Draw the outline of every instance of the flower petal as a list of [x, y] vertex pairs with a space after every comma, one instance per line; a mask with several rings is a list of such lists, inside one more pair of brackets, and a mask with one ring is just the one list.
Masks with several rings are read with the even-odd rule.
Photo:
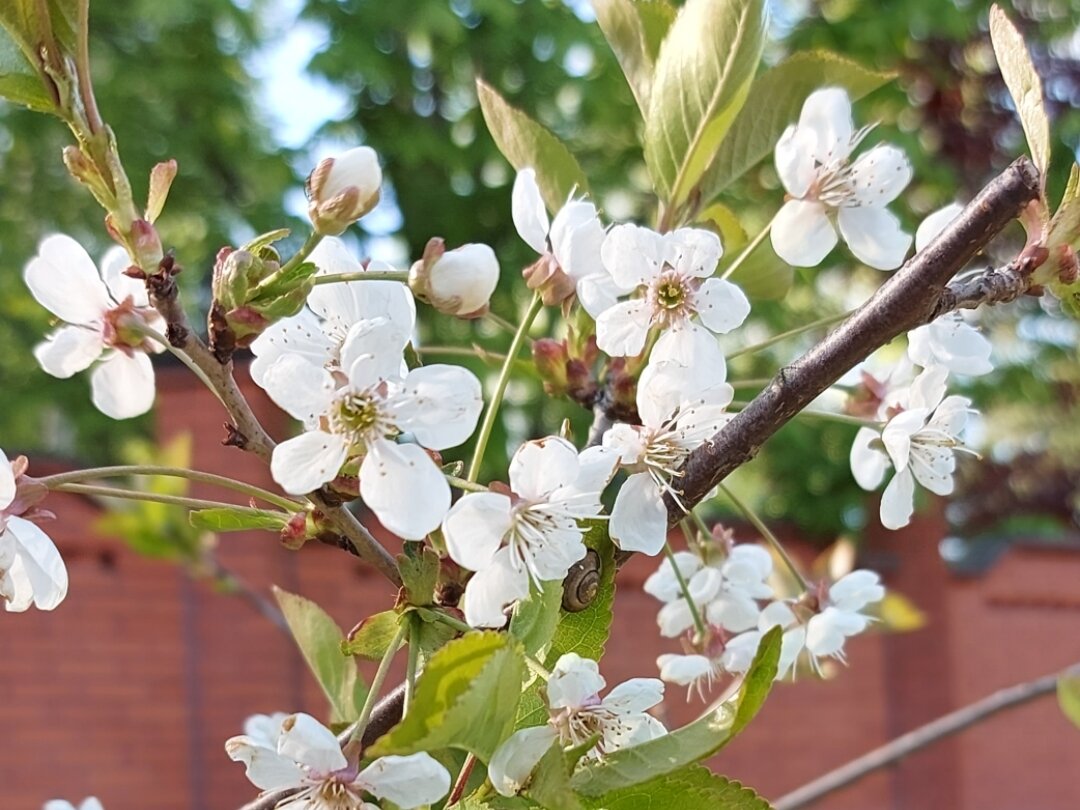
[[660, 679], [639, 677], [628, 680], [614, 687], [604, 698], [601, 705], [606, 709], [622, 715], [644, 712], [662, 702], [664, 697], [664, 684]]
[[450, 775], [445, 767], [424, 751], [406, 756], [385, 756], [376, 760], [359, 773], [356, 781], [372, 794], [381, 799], [386, 799], [405, 810], [435, 803], [449, 792], [451, 781]]
[[681, 276], [694, 278], [706, 278], [713, 274], [723, 253], [720, 237], [714, 232], [697, 228], [679, 228], [665, 237], [668, 248], [672, 252], [671, 263]]
[[332, 376], [320, 365], [316, 366], [300, 355], [286, 354], [278, 357], [274, 363], [264, 371], [262, 386], [272, 400], [288, 414], [309, 427], [314, 427], [318, 421], [329, 409], [334, 398], [335, 384]]
[[250, 376], [260, 387], [264, 387], [265, 372], [283, 353], [295, 354], [307, 359], [313, 366], [320, 367], [337, 360], [341, 348], [340, 341], [332, 339], [323, 329], [319, 318], [310, 309], [304, 309], [297, 315], [272, 324], [251, 344], [251, 350], [255, 357], [249, 367]]
[[347, 767], [348, 763], [333, 732], [313, 717], [304, 713], [296, 713], [288, 717], [283, 721], [280, 735], [277, 742], [277, 752], [282, 755], [321, 774], [329, 773]]
[[864, 569], [859, 569], [846, 574], [834, 583], [829, 589], [829, 600], [838, 608], [845, 611], [852, 612], [860, 610], [867, 605], [882, 600], [885, 595], [885, 589], [881, 584], [880, 577], [876, 572]]
[[525, 168], [517, 173], [512, 192], [512, 218], [519, 235], [533, 250], [542, 255], [548, 252], [547, 237], [549, 229], [549, 221], [545, 205], [535, 177], [535, 169]]
[[628, 291], [648, 283], [659, 274], [661, 266], [668, 257], [668, 246], [661, 235], [649, 229], [631, 224], [622, 224], [614, 227], [609, 231], [602, 245], [601, 254], [603, 265], [611, 275], [617, 285]]
[[927, 216], [917, 228], [915, 236], [915, 248], [917, 252], [921, 251], [931, 243], [963, 210], [963, 206], [958, 203], [951, 203]]
[[510, 548], [504, 547], [497, 551], [488, 565], [473, 575], [467, 584], [462, 601], [462, 608], [467, 623], [474, 628], [501, 628], [507, 623], [506, 608], [529, 595], [529, 579], [525, 570], [513, 567], [510, 560]]
[[912, 180], [912, 169], [904, 151], [890, 144], [880, 144], [858, 157], [851, 166], [851, 182], [855, 200], [860, 206], [882, 207], [896, 199]]
[[576, 653], [567, 653], [560, 657], [552, 671], [552, 675], [548, 682], [548, 705], [553, 711], [566, 708], [575, 709], [580, 708], [591, 702], [605, 686], [606, 682], [599, 672], [598, 663], [594, 660], [582, 657]]
[[11, 464], [5, 453], [0, 448], [0, 512], [10, 505], [15, 498], [17, 490], [14, 472]]
[[436, 364], [416, 368], [408, 373], [402, 390], [394, 401], [394, 413], [399, 428], [413, 434], [420, 445], [435, 450], [442, 450], [460, 445], [474, 432], [483, 404], [481, 385], [474, 373], [459, 366]]
[[894, 270], [902, 264], [912, 242], [912, 236], [902, 230], [899, 219], [891, 212], [882, 207], [842, 207], [838, 214], [838, 224], [840, 232], [852, 253], [862, 262], [877, 270]]
[[91, 374], [92, 401], [101, 412], [115, 419], [127, 419], [146, 413], [153, 405], [155, 394], [154, 372], [149, 356], [139, 351], [130, 356], [119, 350], [114, 350]]
[[82, 326], [70, 325], [58, 329], [48, 336], [44, 342], [37, 345], [34, 350], [34, 355], [43, 370], [54, 377], [65, 379], [89, 367], [102, 353], [104, 346], [101, 335], [97, 330]]
[[450, 557], [461, 566], [474, 571], [482, 570], [492, 563], [493, 558], [512, 524], [510, 498], [503, 494], [492, 492], [477, 492], [464, 495], [452, 506], [443, 522], [442, 529]]
[[817, 90], [809, 95], [803, 105], [798, 124], [799, 130], [808, 130], [815, 136], [812, 156], [819, 164], [826, 164], [836, 160], [845, 160], [850, 153], [853, 127], [850, 100], [846, 91], [838, 86]]
[[606, 233], [599, 219], [595, 206], [590, 203], [571, 200], [556, 215], [551, 225], [549, 238], [552, 246], [552, 252], [564, 272], [576, 281], [602, 267], [601, 249]]
[[772, 246], [777, 255], [788, 264], [798, 267], [814, 267], [821, 263], [837, 244], [838, 238], [836, 232], [826, 214], [825, 206], [817, 201], [806, 201], [793, 199], [786, 202], [777, 213], [770, 232]]
[[429, 455], [416, 444], [397, 444], [384, 440], [372, 442], [359, 470], [361, 497], [386, 529], [405, 540], [420, 540], [440, 526], [450, 507], [451, 493], [445, 476]]
[[897, 472], [884, 491], [880, 506], [880, 519], [883, 526], [890, 529], [898, 529], [909, 523], [914, 510], [914, 478], [909, 468], [905, 467]]
[[509, 465], [509, 480], [512, 492], [530, 501], [547, 500], [551, 494], [561, 487], [571, 485], [577, 480], [580, 468], [578, 452], [570, 442], [559, 437], [552, 436], [542, 439], [525, 442], [514, 454]]
[[20, 517], [8, 517], [6, 530], [15, 537], [19, 559], [33, 592], [33, 604], [40, 610], [51, 610], [57, 607], [66, 596], [68, 588], [68, 574], [62, 557], [50, 538], [35, 524]]
[[674, 555], [674, 567], [670, 557], [662, 560], [657, 570], [646, 579], [643, 588], [646, 593], [663, 602], [669, 602], [680, 597], [682, 593], [678, 580], [674, 572], [675, 566], [684, 579], [689, 578], [701, 568], [702, 562], [698, 556], [688, 551], [676, 551]]
[[667, 510], [660, 491], [656, 484], [647, 473], [637, 473], [628, 477], [618, 492], [613, 508], [609, 528], [611, 538], [619, 548], [625, 551], [635, 551], [654, 556], [662, 550], [667, 536]]
[[132, 264], [126, 251], [120, 245], [114, 245], [105, 253], [100, 262], [101, 276], [112, 298], [118, 303], [124, 302], [129, 296], [136, 307], [149, 307], [149, 301], [145, 281], [128, 276], [124, 273]]
[[237, 736], [226, 741], [225, 748], [227, 755], [234, 761], [243, 761], [246, 766], [246, 775], [250, 782], [263, 791], [302, 785], [305, 774], [302, 768], [292, 759], [264, 746], [247, 736]]
[[710, 659], [702, 655], [689, 655], [663, 654], [657, 658], [657, 665], [660, 670], [660, 678], [666, 682], [689, 686], [704, 678], [708, 678], [714, 673], [714, 665]]
[[804, 198], [816, 176], [816, 170], [813, 152], [816, 145], [816, 136], [810, 130], [800, 128], [793, 124], [788, 127], [779, 139], [775, 148], [774, 160], [778, 175], [786, 191], [794, 198]]
[[348, 456], [347, 442], [340, 436], [322, 431], [314, 430], [299, 435], [279, 444], [274, 448], [271, 460], [271, 471], [273, 479], [289, 494], [300, 495], [313, 491], [335, 478]]
[[78, 242], [65, 235], [57, 234], [45, 238], [39, 245], [37, 256], [28, 263], [24, 271], [24, 279], [36, 301], [68, 324], [92, 324], [100, 321], [103, 313], [113, 306], [106, 287], [90, 257]]
[[853, 442], [850, 453], [850, 465], [857, 484], [865, 490], [871, 491], [877, 488], [882, 481], [889, 464], [889, 456], [873, 445], [881, 439], [880, 432], [869, 427], [861, 427], [857, 433]]
[[621, 302], [601, 312], [596, 321], [596, 339], [598, 348], [613, 357], [631, 357], [639, 355], [644, 347], [648, 331], [651, 324], [651, 312], [644, 298], [636, 298]]
[[491, 759], [488, 769], [488, 776], [495, 790], [501, 795], [509, 797], [516, 795], [525, 787], [534, 769], [548, 749], [556, 742], [557, 733], [548, 725], [520, 729], [516, 732], [496, 749]]
[[711, 331], [720, 334], [729, 332], [742, 324], [750, 312], [750, 303], [743, 291], [736, 285], [728, 281], [710, 277], [703, 282], [695, 297], [694, 306], [702, 323]]

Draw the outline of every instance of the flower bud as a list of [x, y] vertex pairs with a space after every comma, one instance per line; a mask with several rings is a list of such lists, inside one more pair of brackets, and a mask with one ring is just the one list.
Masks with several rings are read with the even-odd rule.
[[493, 250], [485, 244], [468, 244], [447, 252], [442, 239], [434, 238], [427, 243], [422, 259], [413, 264], [409, 276], [409, 285], [416, 297], [430, 304], [442, 313], [464, 318], [478, 317], [487, 311], [489, 300], [498, 282], [499, 264]]
[[569, 359], [565, 342], [555, 340], [551, 338], [542, 338], [534, 341], [532, 345], [532, 352], [534, 363], [543, 382], [545, 392], [551, 395], [560, 395], [566, 392], [568, 387], [567, 370]]
[[576, 288], [574, 280], [567, 274], [563, 270], [553, 255], [546, 254], [533, 264], [525, 268], [522, 272], [523, 277], [529, 289], [539, 292], [544, 305], [553, 306], [566, 302], [574, 295]]
[[177, 175], [178, 164], [174, 158], [155, 165], [150, 174], [148, 199], [145, 217], [150, 223], [155, 222], [163, 208], [173, 181]]
[[368, 147], [359, 147], [347, 151], [335, 158], [327, 158], [320, 162], [307, 180], [306, 189], [309, 202], [309, 215], [316, 231], [323, 235], [339, 235], [351, 224], [370, 211], [379, 201], [382, 174], [375, 151]]

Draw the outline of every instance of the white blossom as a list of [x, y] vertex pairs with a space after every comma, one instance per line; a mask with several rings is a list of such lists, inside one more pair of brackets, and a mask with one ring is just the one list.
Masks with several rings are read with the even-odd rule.
[[[340, 353], [340, 371], [333, 373], [295, 354], [283, 354], [263, 373], [263, 388], [280, 407], [304, 424], [305, 432], [274, 447], [270, 468], [275, 481], [291, 494], [305, 494], [333, 480], [348, 461], [361, 458], [359, 469], [360, 495], [386, 528], [404, 539], [420, 539], [438, 526], [450, 505], [449, 485], [439, 467], [424, 449], [443, 450], [464, 442], [474, 430], [483, 403], [478, 379], [466, 369], [447, 365], [422, 366], [402, 375], [402, 353], [408, 338], [396, 325], [383, 319], [357, 322], [348, 332]], [[412, 437], [416, 443], [396, 443], [404, 433]]]
[[937, 495], [951, 495], [956, 462], [955, 452], [964, 447], [959, 437], [971, 412], [970, 400], [956, 395], [945, 397], [946, 368], [931, 367], [924, 370], [912, 383], [905, 408], [891, 418], [880, 432], [870, 427], [861, 427], [851, 448], [850, 461], [855, 481], [866, 490], [877, 489], [890, 465], [897, 471], [885, 489], [880, 506], [880, 519], [885, 528], [896, 529], [909, 524], [914, 508], [914, 489], [916, 481]]
[[[308, 297], [307, 306], [298, 315], [275, 322], [252, 343], [251, 350], [255, 356], [250, 367], [250, 375], [263, 388], [266, 371], [282, 354], [298, 354], [316, 367], [324, 367], [331, 371], [340, 370], [340, 353], [349, 330], [358, 322], [383, 320], [393, 325], [406, 337], [411, 336], [415, 327], [416, 313], [413, 297], [406, 284], [385, 280], [369, 281], [365, 280], [316, 285]], [[342, 240], [335, 238], [324, 238], [307, 259], [319, 268], [318, 275], [329, 275], [388, 270], [390, 266], [374, 261], [365, 268], [351, 253]]]
[[637, 356], [645, 347], [650, 330], [658, 330], [660, 335], [650, 355], [653, 361], [673, 360], [691, 368], [724, 364], [714, 335], [726, 333], [742, 324], [751, 309], [747, 298], [737, 286], [728, 281], [712, 277], [722, 253], [720, 238], [708, 230], [684, 228], [663, 235], [631, 223], [613, 227], [603, 242], [602, 257], [605, 266], [619, 287], [637, 294], [627, 300], [614, 302], [597, 315], [597, 347], [611, 356]]
[[347, 760], [334, 734], [310, 715], [299, 713], [285, 717], [271, 746], [265, 738], [245, 735], [231, 738], [225, 744], [226, 753], [234, 761], [245, 762], [247, 779], [263, 791], [298, 788], [299, 792], [283, 800], [276, 806], [292, 810], [377, 810], [365, 797], [388, 800], [404, 810], [432, 804], [446, 795], [450, 787], [450, 773], [427, 753], [378, 758], [362, 769]]
[[26, 466], [25, 458], [19, 457], [13, 464], [0, 449], [0, 599], [8, 612], [24, 612], [32, 605], [41, 610], [51, 610], [57, 607], [66, 596], [68, 587], [68, 574], [62, 558], [52, 541], [30, 518], [35, 516], [34, 504], [42, 493], [33, 492], [34, 486], [26, 484], [22, 476]]
[[99, 271], [85, 250], [69, 236], [57, 234], [45, 238], [39, 245], [38, 254], [24, 269], [24, 280], [38, 302], [65, 323], [34, 349], [34, 354], [44, 371], [57, 378], [67, 378], [93, 365], [91, 376], [92, 401], [99, 410], [116, 420], [142, 415], [152, 407], [155, 392], [153, 369], [147, 352], [163, 352], [164, 346], [148, 337], [144, 330], [148, 328], [160, 333], [164, 330], [164, 320], [150, 305], [144, 283], [123, 274], [129, 263], [124, 249], [115, 246], [104, 255]]
[[852, 154], [871, 128], [854, 130], [849, 97], [842, 88], [824, 88], [809, 95], [804, 104], [798, 123], [790, 126], [779, 139], [775, 152], [776, 169], [789, 196], [771, 225], [772, 245], [778, 256], [793, 266], [813, 267], [820, 263], [837, 243], [837, 227], [851, 251], [862, 262], [877, 269], [890, 270], [900, 266], [911, 244], [911, 236], [902, 230], [898, 218], [886, 208], [909, 183], [913, 172], [902, 150], [892, 145], [880, 144], [852, 161]]
[[370, 147], [356, 147], [332, 158], [327, 158], [320, 162], [309, 177], [306, 186], [309, 204], [309, 216], [317, 232], [326, 235], [339, 235], [351, 224], [370, 211], [379, 201], [382, 176], [377, 154]]
[[461, 317], [475, 316], [486, 311], [491, 296], [497, 286], [500, 270], [498, 260], [493, 250], [485, 244], [466, 244], [444, 253], [426, 268], [423, 262], [413, 266], [422, 268], [422, 283], [425, 299], [440, 312]]
[[89, 797], [77, 806], [66, 800], [52, 800], [48, 801], [43, 805], [42, 810], [104, 810], [100, 800], [95, 797]]
[[627, 291], [618, 287], [601, 263], [600, 252], [605, 233], [595, 206], [582, 200], [569, 199], [551, 221], [537, 183], [535, 169], [525, 168], [517, 173], [512, 194], [512, 218], [520, 237], [541, 256], [541, 265], [531, 286], [553, 285], [556, 293], [548, 303], [555, 303], [576, 294], [584, 309], [594, 318], [613, 303], [618, 295]]
[[621, 464], [630, 474], [619, 490], [613, 507], [609, 530], [611, 538], [620, 548], [655, 555], [663, 548], [667, 534], [667, 510], [663, 499], [666, 492], [679, 501], [678, 479], [681, 465], [691, 451], [709, 439], [727, 419], [725, 411], [733, 396], [733, 388], [706, 369], [700, 369], [702, 390], [687, 389], [687, 367], [671, 361], [649, 364], [638, 379], [637, 406], [642, 425], [616, 424], [603, 435], [603, 446], [617, 451]]
[[467, 623], [475, 627], [500, 627], [505, 623], [505, 608], [528, 595], [530, 585], [564, 578], [572, 565], [586, 556], [581, 520], [597, 517], [601, 511], [600, 494], [613, 474], [615, 455], [596, 447], [579, 454], [569, 442], [556, 436], [524, 443], [509, 462], [509, 489], [494, 487], [489, 492], [466, 493], [450, 510], [443, 522], [443, 534], [451, 558], [464, 567], [477, 573], [468, 581], [462, 603]]
[[593, 759], [655, 739], [668, 733], [662, 723], [646, 711], [663, 701], [664, 683], [652, 678], [635, 678], [616, 686], [602, 699], [598, 694], [607, 686], [595, 661], [570, 653], [559, 658], [546, 685], [549, 725], [522, 729], [511, 736], [494, 754], [489, 769], [489, 776], [496, 791], [505, 796], [512, 796], [523, 788], [540, 758], [556, 741], [563, 748], [575, 747], [598, 735], [598, 741], [585, 757]]

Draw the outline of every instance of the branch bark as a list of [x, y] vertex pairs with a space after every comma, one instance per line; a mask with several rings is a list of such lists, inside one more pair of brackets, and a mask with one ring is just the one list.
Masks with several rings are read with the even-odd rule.
[[1058, 680], [1063, 673], [1055, 673], [1000, 690], [976, 702], [943, 716], [900, 737], [836, 769], [784, 796], [773, 803], [774, 810], [798, 810], [876, 770], [891, 764], [910, 754], [946, 737], [959, 732], [1002, 711], [1019, 706], [1055, 691]]

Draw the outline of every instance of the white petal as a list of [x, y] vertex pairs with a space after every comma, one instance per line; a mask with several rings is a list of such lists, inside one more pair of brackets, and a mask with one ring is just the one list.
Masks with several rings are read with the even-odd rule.
[[718, 235], [711, 231], [693, 228], [680, 228], [664, 237], [672, 254], [672, 265], [683, 277], [705, 278], [713, 274], [723, 253], [721, 241]]
[[624, 715], [644, 712], [662, 702], [664, 697], [664, 683], [656, 678], [644, 678], [640, 677], [631, 679], [616, 686], [606, 695], [601, 704], [605, 709]]
[[754, 599], [737, 591], [733, 591], [722, 595], [706, 606], [706, 616], [709, 623], [734, 633], [738, 633], [756, 628], [759, 622], [761, 611]]
[[633, 465], [640, 462], [646, 450], [643, 432], [641, 428], [623, 423], [617, 423], [604, 433], [603, 440], [603, 446], [619, 456], [619, 464], [628, 465]]
[[[660, 427], [672, 417], [686, 400], [686, 396], [694, 394], [691, 382], [695, 369], [682, 362], [664, 360], [660, 361], [651, 360], [640, 375], [636, 398], [636, 402], [640, 418], [645, 426], [656, 429]], [[667, 350], [675, 354], [683, 352], [686, 341], [682, 340], [683, 335], [691, 342], [693, 338], [688, 331], [682, 330], [677, 333], [668, 333], [664, 336], [678, 335], [680, 339], [668, 343]]]
[[360, 390], [378, 385], [381, 381], [397, 379], [401, 377], [403, 352], [410, 339], [410, 334], [399, 325], [381, 317], [358, 321], [349, 328], [341, 347], [341, 366], [348, 374], [349, 385], [355, 389]]
[[304, 713], [298, 713], [288, 716], [283, 723], [277, 746], [278, 753], [319, 773], [324, 774], [345, 768], [348, 764], [335, 735], [312, 716]]
[[912, 169], [903, 150], [889, 144], [879, 144], [856, 159], [851, 168], [851, 179], [854, 196], [860, 206], [882, 207], [896, 199], [912, 179]]
[[451, 494], [448, 482], [442, 472], [429, 455], [420, 447], [414, 444], [395, 444], [389, 441], [382, 440], [372, 443], [359, 471], [361, 497], [386, 529], [405, 540], [420, 540], [440, 526], [450, 507]]
[[951, 448], [936, 446], [913, 445], [911, 455], [911, 470], [919, 484], [935, 494], [943, 496], [950, 495], [954, 488], [955, 456]]
[[693, 616], [688, 603], [684, 598], [678, 598], [664, 605], [658, 613], [657, 618], [657, 624], [661, 635], [666, 638], [676, 638], [684, 633], [694, 626]]
[[44, 371], [53, 376], [63, 379], [85, 369], [102, 354], [104, 346], [100, 332], [94, 329], [81, 326], [69, 325], [60, 328], [48, 336], [45, 342], [38, 344], [34, 350], [35, 357]]
[[880, 506], [880, 519], [883, 526], [890, 529], [898, 529], [909, 523], [914, 510], [914, 479], [910, 469], [905, 467], [897, 472], [884, 491]]
[[57, 607], [66, 596], [68, 588], [68, 575], [63, 559], [50, 538], [35, 524], [20, 517], [8, 517], [6, 530], [14, 536], [23, 570], [33, 590], [33, 603], [39, 610], [51, 610]]
[[627, 291], [648, 283], [659, 274], [661, 266], [667, 257], [668, 249], [663, 237], [659, 234], [646, 228], [631, 224], [622, 224], [614, 227], [608, 232], [601, 249], [602, 262], [617, 284]]
[[826, 214], [825, 206], [818, 202], [794, 199], [786, 202], [777, 213], [770, 232], [773, 249], [784, 262], [797, 267], [813, 267], [818, 265], [836, 245], [838, 240], [836, 232]]
[[889, 465], [889, 457], [879, 449], [871, 445], [875, 442], [879, 442], [881, 438], [879, 431], [866, 427], [861, 427], [857, 433], [853, 442], [850, 453], [850, 464], [854, 478], [860, 487], [869, 491], [876, 489], [880, 484]]
[[480, 311], [487, 305], [497, 285], [500, 273], [499, 262], [492, 248], [485, 244], [471, 243], [446, 252], [432, 265], [429, 275], [429, 294], [432, 302], [438, 307], [453, 307], [453, 314], [466, 315]]
[[488, 770], [488, 776], [495, 790], [501, 795], [509, 797], [518, 794], [526, 785], [534, 769], [542, 757], [557, 739], [557, 734], [549, 725], [521, 729], [508, 738], [493, 754]]
[[660, 721], [648, 714], [640, 714], [609, 719], [602, 718], [602, 743], [605, 751], [612, 751], [627, 748], [647, 742], [665, 735], [667, 731]]
[[775, 626], [786, 628], [797, 621], [794, 613], [791, 608], [786, 602], [777, 600], [771, 603], [763, 609], [759, 618], [759, 631], [765, 632]]
[[533, 567], [538, 578], [542, 581], [563, 580], [572, 566], [586, 557], [587, 549], [583, 542], [583, 531], [576, 526], [572, 529], [552, 529], [544, 532], [543, 541], [530, 547]]
[[295, 354], [286, 354], [278, 357], [274, 363], [264, 371], [262, 386], [273, 401], [287, 413], [309, 427], [313, 427], [321, 416], [327, 413], [334, 398], [335, 384], [332, 376], [321, 366], [312, 365], [307, 359]]
[[303, 770], [294, 760], [260, 744], [246, 736], [237, 736], [226, 741], [225, 749], [231, 760], [245, 762], [247, 778], [257, 787], [263, 790], [270, 790], [298, 786], [302, 784], [305, 775]]
[[829, 589], [829, 600], [838, 608], [845, 611], [852, 612], [860, 610], [868, 604], [880, 601], [885, 595], [885, 589], [880, 583], [880, 576], [875, 572], [864, 569], [860, 569], [851, 572], [837, 580]]
[[851, 113], [851, 105], [847, 92], [842, 88], [832, 87], [818, 90], [810, 94], [804, 103], [798, 124], [800, 130], [808, 130], [816, 136], [813, 156], [818, 162], [824, 164], [836, 160], [845, 160], [850, 152], [853, 127]]
[[596, 209], [590, 202], [570, 201], [556, 215], [552, 223], [549, 237], [553, 254], [564, 272], [576, 281], [602, 267], [601, 249], [606, 233], [598, 217]]
[[750, 631], [738, 635], [733, 638], [725, 645], [725, 649], [719, 661], [721, 667], [728, 672], [735, 674], [745, 673], [749, 668], [757, 651], [762, 634], [758, 631]]
[[578, 299], [584, 309], [594, 320], [599, 317], [602, 312], [616, 305], [618, 297], [630, 291], [619, 287], [607, 271], [603, 270], [586, 274], [577, 280], [576, 289]]
[[553, 710], [568, 708], [580, 708], [591, 702], [605, 686], [605, 680], [599, 673], [599, 667], [595, 660], [584, 658], [576, 653], [567, 653], [560, 657], [552, 671], [552, 676], [548, 682], [548, 705]]
[[434, 450], [442, 450], [460, 445], [474, 432], [483, 404], [481, 385], [474, 373], [459, 366], [436, 364], [413, 369], [406, 377], [402, 391], [395, 399], [394, 413], [399, 428], [414, 435], [418, 444]]
[[881, 435], [882, 441], [895, 468], [899, 470], [906, 468], [909, 462], [912, 435], [923, 427], [927, 416], [926, 408], [915, 408], [901, 413], [891, 419], [883, 430]]
[[930, 214], [921, 222], [916, 231], [915, 238], [915, 251], [921, 251], [931, 243], [963, 210], [963, 206], [958, 203], [952, 203]]
[[838, 214], [838, 225], [841, 233], [850, 250], [859, 260], [873, 268], [881, 270], [893, 270], [901, 265], [911, 245], [912, 236], [902, 230], [899, 219], [884, 207], [842, 207]]
[[726, 362], [715, 335], [707, 329], [690, 322], [686, 322], [660, 334], [650, 354], [649, 365], [670, 361], [685, 367], [683, 371], [669, 369], [668, 374], [672, 375], [672, 382], [687, 393], [685, 398], [691, 399], [692, 393], [726, 381]]
[[702, 323], [712, 332], [724, 334], [743, 324], [750, 311], [750, 304], [744, 293], [737, 285], [725, 280], [710, 278], [703, 282], [695, 297], [694, 306]]
[[255, 357], [249, 367], [251, 378], [263, 388], [265, 372], [282, 354], [296, 354], [306, 359], [314, 366], [321, 367], [336, 359], [341, 347], [339, 341], [333, 339], [323, 330], [320, 319], [310, 310], [305, 308], [297, 315], [272, 324], [251, 344], [251, 350]]
[[259, 714], [252, 715], [246, 718], [244, 725], [244, 736], [248, 737], [252, 742], [276, 750], [277, 740], [280, 735], [282, 724], [288, 716], [285, 712], [279, 712], [271, 715]]
[[774, 160], [778, 175], [786, 191], [794, 198], [801, 198], [805, 196], [816, 176], [816, 170], [813, 152], [816, 145], [816, 136], [809, 129], [801, 129], [792, 123], [783, 134], [775, 147]]
[[450, 557], [460, 565], [470, 570], [479, 571], [491, 564], [493, 558], [512, 524], [510, 498], [503, 494], [492, 492], [467, 493], [457, 501], [449, 511], [443, 523], [442, 529]]
[[771, 573], [773, 568], [773, 560], [768, 551], [758, 545], [750, 543], [740, 543], [733, 548], [723, 566], [723, 571], [725, 578], [734, 583], [747, 583], [751, 581], [758, 581], [766, 579]]
[[126, 251], [120, 245], [115, 245], [108, 250], [100, 261], [101, 275], [112, 298], [119, 304], [130, 296], [135, 306], [145, 307], [149, 305], [149, 301], [145, 281], [125, 275], [124, 271], [131, 267], [131, 261]]
[[526, 442], [516, 451], [509, 464], [509, 483], [514, 493], [530, 501], [547, 500], [550, 495], [561, 487], [571, 485], [577, 480], [580, 468], [577, 450], [567, 440], [552, 436], [542, 439]]
[[[619, 455], [609, 447], [595, 446], [584, 449], [578, 456], [578, 474], [572, 485], [556, 489], [552, 496], [553, 500], [580, 499], [580, 495], [593, 494], [599, 495], [607, 486], [613, 477], [619, 462]], [[585, 508], [590, 509], [592, 504], [587, 504]]]
[[715, 598], [719, 593], [724, 583], [724, 578], [719, 569], [712, 566], [706, 566], [694, 574], [687, 582], [687, 587], [690, 597], [696, 604], [701, 605]]
[[[643, 587], [644, 591], [662, 602], [669, 602], [681, 596], [681, 589], [674, 572], [671, 558], [665, 558], [656, 571], [647, 578]], [[674, 553], [675, 565], [684, 579], [691, 577], [703, 564], [697, 555], [687, 551], [678, 551]]]
[[708, 678], [714, 671], [714, 666], [710, 659], [702, 655], [687, 655], [665, 654], [658, 657], [657, 662], [661, 679], [666, 682], [689, 686], [703, 678]]
[[941, 366], [925, 368], [911, 383], [908, 405], [910, 409], [920, 409], [924, 412], [934, 410], [943, 401], [947, 388], [947, 369]]
[[507, 607], [529, 595], [529, 581], [527, 571], [512, 566], [508, 546], [498, 550], [489, 564], [473, 575], [466, 586], [462, 602], [462, 608], [467, 623], [474, 628], [498, 628], [504, 626], [507, 620], [505, 612]]
[[16, 484], [13, 470], [11, 464], [3, 450], [0, 448], [0, 511], [9, 506], [14, 499], [16, 494]]
[[823, 613], [811, 617], [806, 626], [805, 645], [808, 651], [814, 656], [831, 656], [842, 655], [843, 646], [846, 637], [833, 623], [828, 611], [835, 611], [835, 608], [829, 607]]
[[[345, 330], [361, 320], [381, 317], [388, 320], [410, 334], [415, 324], [415, 303], [406, 285], [399, 282], [365, 280], [316, 285], [309, 296], [307, 303], [317, 314], [339, 325]], [[308, 261], [319, 267], [319, 275], [335, 275], [345, 273], [363, 272], [365, 268], [351, 253], [343, 241], [334, 237], [325, 237], [309, 256]], [[368, 265], [368, 270], [392, 269], [383, 264], [374, 262]]]
[[348, 446], [341, 436], [320, 431], [308, 431], [279, 444], [274, 448], [271, 460], [271, 471], [273, 479], [289, 494], [300, 495], [313, 491], [335, 478], [348, 456]]
[[596, 339], [598, 348], [612, 357], [632, 357], [640, 354], [644, 347], [648, 331], [651, 324], [651, 312], [644, 298], [636, 298], [619, 303], [601, 313], [596, 320]]
[[446, 768], [424, 751], [406, 756], [387, 756], [377, 759], [360, 773], [356, 781], [372, 794], [381, 799], [386, 799], [405, 810], [435, 803], [446, 795], [450, 788], [451, 778]]
[[101, 412], [115, 419], [127, 419], [146, 413], [153, 406], [155, 391], [153, 367], [148, 356], [140, 351], [130, 356], [119, 350], [114, 351], [95, 368], [91, 375], [92, 402]]
[[24, 271], [24, 279], [35, 299], [43, 306], [64, 321], [75, 324], [90, 324], [100, 321], [102, 314], [113, 306], [106, 287], [89, 255], [76, 241], [62, 234], [57, 234], [45, 238], [39, 245], [37, 256], [28, 263]]
[[611, 539], [621, 550], [642, 552], [652, 557], [661, 551], [666, 540], [668, 514], [659, 489], [647, 473], [636, 473], [627, 478], [616, 497], [609, 526]]
[[512, 218], [519, 235], [533, 250], [542, 255], [548, 252], [547, 238], [549, 223], [545, 205], [535, 177], [535, 171], [530, 167], [517, 172], [512, 192]]

